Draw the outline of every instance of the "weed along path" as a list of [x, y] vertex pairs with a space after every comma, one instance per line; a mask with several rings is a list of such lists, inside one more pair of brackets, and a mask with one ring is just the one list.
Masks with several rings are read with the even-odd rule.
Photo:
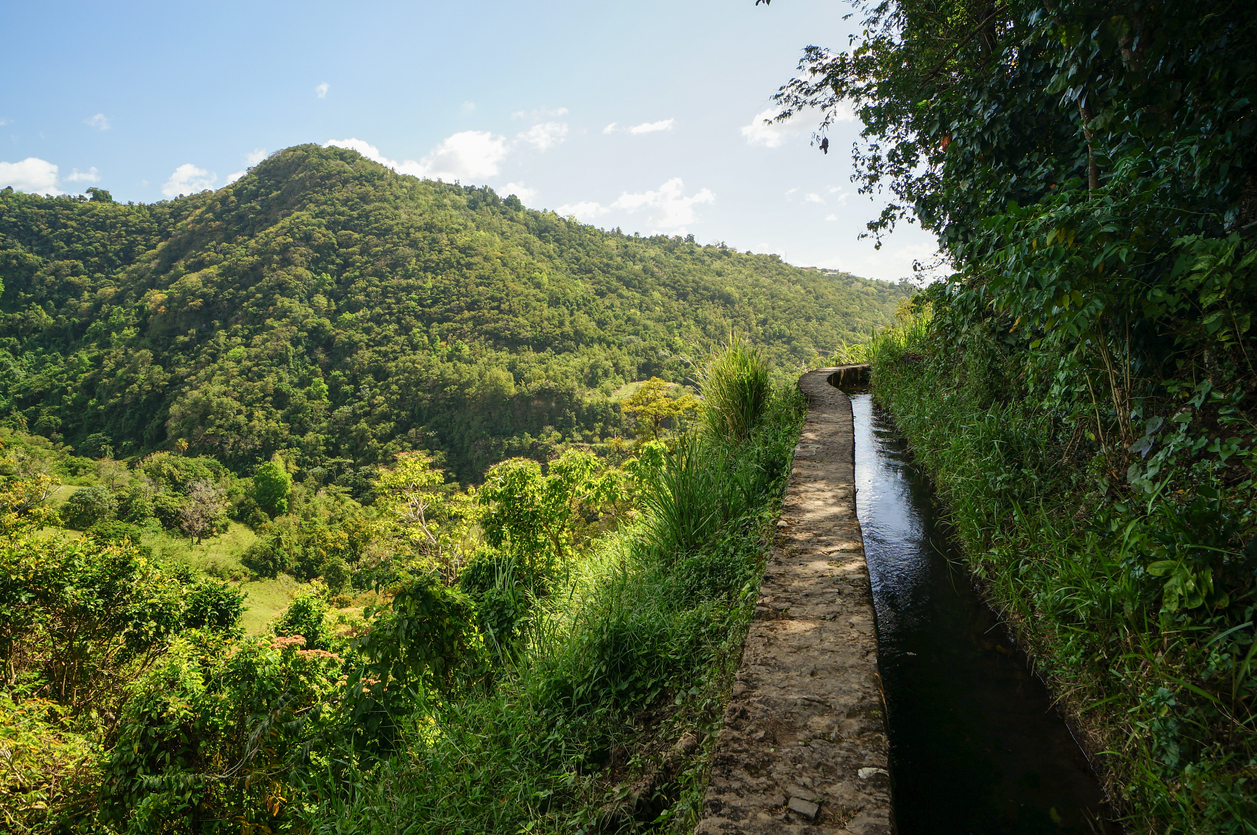
[[874, 611], [855, 502], [853, 425], [850, 399], [828, 381], [840, 373], [859, 374], [859, 369], [830, 368], [804, 374], [799, 383], [809, 403], [774, 544], [717, 746], [698, 833], [851, 833], [855, 835], [889, 835], [892, 831], [887, 739], [879, 680]]

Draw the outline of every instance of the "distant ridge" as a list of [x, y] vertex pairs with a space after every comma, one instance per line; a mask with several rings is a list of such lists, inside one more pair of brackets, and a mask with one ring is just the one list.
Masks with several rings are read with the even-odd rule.
[[408, 449], [430, 449], [462, 480], [475, 480], [490, 463], [511, 455], [545, 456], [561, 443], [599, 443], [623, 430], [622, 417], [608, 395], [626, 382], [657, 376], [679, 382], [693, 377], [695, 363], [734, 328], [749, 335], [784, 374], [885, 322], [912, 288], [786, 265], [777, 256], [745, 254], [683, 238], [626, 236], [524, 208], [515, 196], [399, 175], [351, 150], [304, 145], [280, 151], [225, 188], [149, 205], [117, 204], [101, 189], [86, 197], [45, 198], [6, 191], [0, 200], [0, 418], [95, 454], [105, 445], [122, 455], [180, 446], [243, 468], [286, 448], [315, 479], [361, 490], [361, 468]]

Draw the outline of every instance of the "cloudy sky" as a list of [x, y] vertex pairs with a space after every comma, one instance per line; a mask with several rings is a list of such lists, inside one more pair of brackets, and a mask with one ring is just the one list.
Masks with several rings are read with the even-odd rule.
[[914, 226], [898, 230], [879, 251], [857, 237], [880, 205], [854, 192], [849, 151], [860, 127], [853, 119], [831, 128], [828, 156], [809, 144], [813, 123], [764, 126], [772, 93], [790, 78], [805, 44], [845, 47], [857, 21], [841, 19], [853, 9], [838, 0], [781, 0], [757, 7], [752, 0], [555, 0], [533, 3], [469, 0], [346, 3], [278, 0], [201, 2], [44, 2], [0, 5], [0, 185], [37, 193], [79, 193], [94, 185], [125, 201], [148, 202], [226, 185], [273, 151], [308, 142], [351, 147], [405, 174], [489, 185], [501, 194], [516, 193], [526, 205], [627, 232], [693, 234], [702, 243], [725, 242], [736, 249], [778, 253], [795, 265], [838, 268], [888, 281], [911, 276], [913, 260], [932, 255], [933, 241]]

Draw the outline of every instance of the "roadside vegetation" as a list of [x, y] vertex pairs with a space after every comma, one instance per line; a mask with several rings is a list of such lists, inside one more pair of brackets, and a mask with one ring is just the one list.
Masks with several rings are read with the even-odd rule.
[[868, 346], [874, 386], [938, 486], [973, 566], [1076, 718], [1134, 832], [1257, 833], [1257, 421], [1257, 137], [1256, 5], [1226, 2], [935, 2], [931, 0], [856, 1], [860, 32], [834, 50], [808, 46], [796, 76], [776, 96], [783, 116], [821, 112], [820, 133], [854, 111], [865, 128], [854, 153], [855, 179], [866, 192], [885, 191], [890, 200], [868, 230], [881, 236], [901, 221], [917, 222], [938, 236], [941, 278], [914, 301], [915, 314]]
[[1104, 432], [1117, 432], [1115, 415], [1097, 425], [1092, 401], [1077, 403], [1078, 414], [1063, 413], [1057, 379], [1039, 374], [1031, 361], [1012, 350], [1006, 328], [985, 326], [960, 328], [945, 287], [939, 286], [868, 346], [875, 399], [889, 410], [932, 480], [985, 594], [1012, 626], [1095, 760], [1106, 788], [1135, 832], [1247, 833], [1257, 828], [1257, 642], [1253, 639], [1257, 601], [1257, 521], [1251, 417], [1233, 406], [1249, 386], [1248, 382], [1218, 393], [1208, 382], [1133, 401], [1142, 435], [1130, 448], [1104, 445]]
[[[754, 599], [804, 407], [794, 385], [772, 386], [767, 360], [736, 336], [704, 365], [703, 379], [719, 381], [722, 396], [702, 401], [648, 382], [636, 404], [638, 438], [607, 459], [573, 445], [545, 462], [516, 458], [492, 466], [479, 487], [460, 490], [421, 452], [402, 453], [374, 471], [366, 502], [291, 478], [291, 465], [278, 455], [241, 478], [206, 457], [160, 451], [123, 466], [109, 459], [84, 460], [39, 437], [6, 430], [0, 450], [0, 642], [4, 695], [0, 700], [0, 818], [12, 833], [377, 832], [686, 831], [695, 824], [705, 785], [705, 769]], [[279, 614], [251, 635], [241, 628], [246, 589], [269, 578], [294, 592]], [[227, 557], [188, 559], [225, 535], [242, 550]], [[81, 485], [57, 508], [48, 499], [72, 469]], [[185, 543], [182, 552], [162, 551], [165, 541]]]

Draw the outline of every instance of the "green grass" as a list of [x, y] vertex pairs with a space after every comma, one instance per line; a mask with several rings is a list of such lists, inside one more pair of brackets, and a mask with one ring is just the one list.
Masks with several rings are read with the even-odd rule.
[[268, 624], [286, 610], [293, 595], [306, 586], [288, 575], [280, 574], [275, 578], [249, 581], [239, 584], [246, 593], [246, 609], [239, 623], [248, 635], [257, 635], [266, 632]]
[[701, 385], [704, 407], [700, 413], [700, 419], [713, 435], [739, 442], [747, 438], [763, 417], [772, 394], [771, 370], [762, 353], [743, 336], [733, 333], [725, 349], [717, 354], [706, 366], [701, 375]]

